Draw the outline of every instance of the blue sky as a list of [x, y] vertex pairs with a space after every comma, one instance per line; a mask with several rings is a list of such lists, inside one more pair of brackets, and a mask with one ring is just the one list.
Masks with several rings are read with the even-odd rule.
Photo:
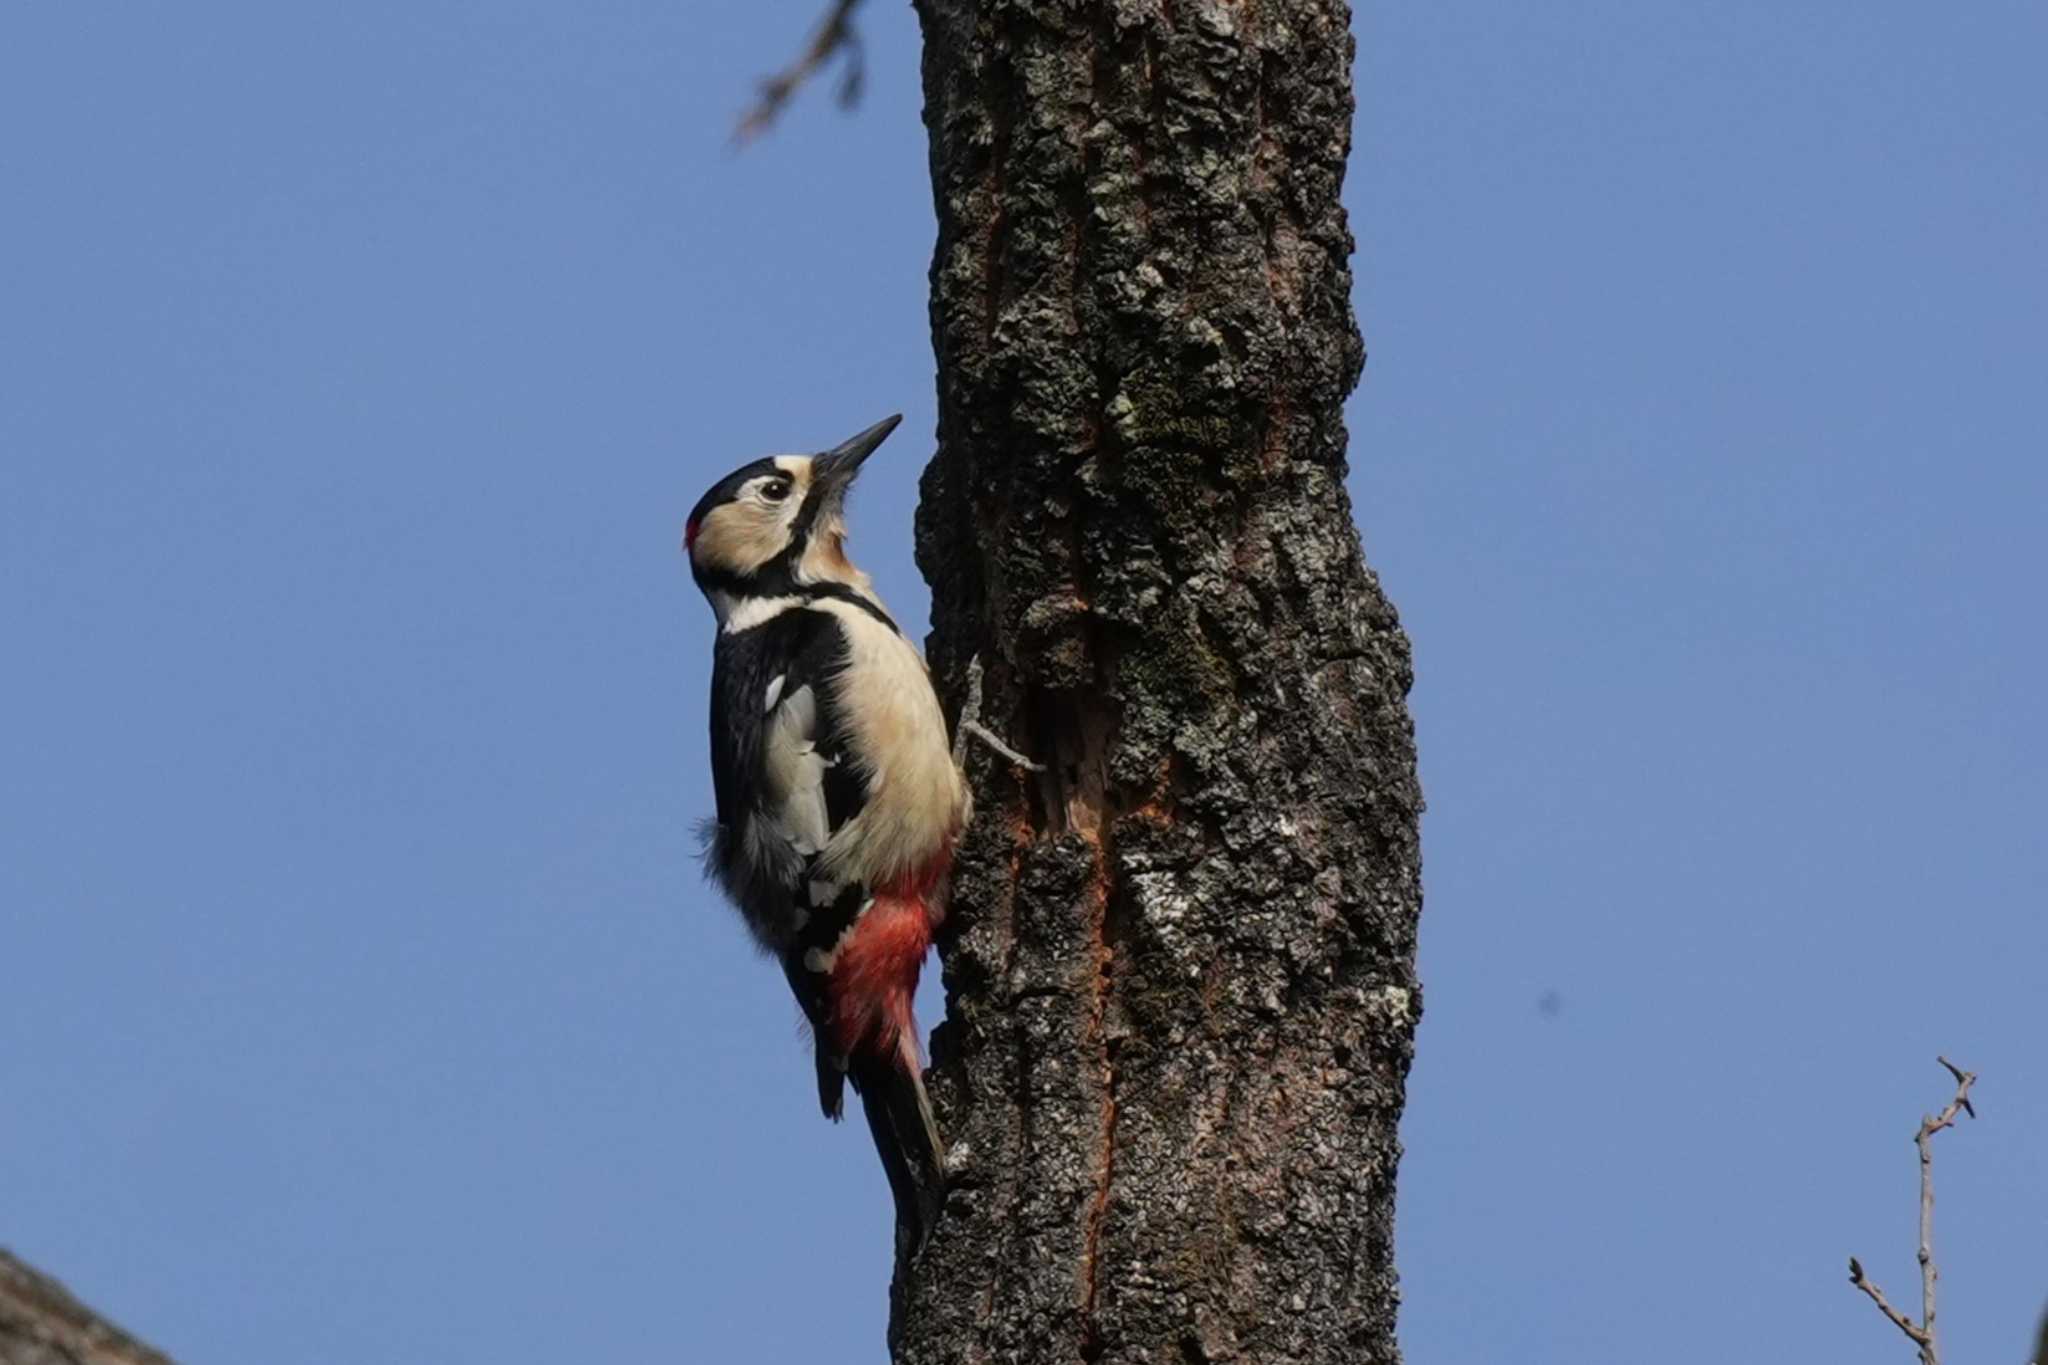
[[[191, 1365], [583, 1359], [883, 1360], [888, 1197], [862, 1133], [820, 1123], [786, 991], [695, 876], [709, 619], [676, 554], [681, 516], [711, 479], [760, 452], [820, 447], [900, 408], [906, 425], [863, 475], [854, 546], [904, 616], [923, 620], [909, 515], [934, 418], [924, 279], [933, 231], [908, 7], [873, 8], [868, 102], [850, 118], [813, 90], [769, 141], [736, 158], [723, 140], [755, 77], [796, 49], [811, 3], [14, 4], [0, 18], [0, 1095], [0, 1239]], [[1842, 1276], [1852, 1250], [1899, 1299], [1912, 1296], [1912, 1124], [1947, 1093], [1938, 1050], [1981, 1071], [1980, 1121], [1939, 1139], [1945, 1318], [1952, 1359], [2018, 1360], [2048, 1285], [2048, 1066], [2044, 1035], [2043, 453], [2048, 14], [2035, 4], [1452, 3], [1363, 8], [1352, 203], [1369, 369], [1352, 407], [1354, 497], [1368, 548], [1414, 635], [1427, 819], [1426, 991], [1399, 1207], [1406, 1353], [1416, 1363], [1906, 1356]]]

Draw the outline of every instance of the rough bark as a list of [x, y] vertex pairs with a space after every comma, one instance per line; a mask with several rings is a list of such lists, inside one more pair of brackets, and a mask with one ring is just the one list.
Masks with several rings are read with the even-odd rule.
[[939, 224], [931, 309], [939, 369], [939, 450], [924, 479], [917, 553], [935, 596], [930, 658], [954, 706], [969, 656], [989, 673], [983, 718], [1052, 767], [1038, 780], [975, 752], [978, 813], [963, 843], [944, 956], [949, 1016], [934, 1038], [934, 1095], [961, 1170], [935, 1237], [895, 1278], [890, 1344], [897, 1362], [1396, 1362], [1391, 1232], [1399, 1118], [1419, 1001], [1412, 963], [1421, 889], [1407, 641], [1362, 554], [1347, 495], [1343, 405], [1364, 359], [1349, 296], [1351, 239], [1339, 197], [1351, 126], [1349, 7], [1338, 0], [921, 0], [927, 125]]
[[75, 1299], [57, 1282], [0, 1249], [0, 1365], [173, 1365], [168, 1358], [140, 1343]]

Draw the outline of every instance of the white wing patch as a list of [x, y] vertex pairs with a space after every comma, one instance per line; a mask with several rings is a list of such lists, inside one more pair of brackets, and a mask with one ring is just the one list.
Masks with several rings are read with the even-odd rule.
[[[823, 787], [824, 760], [815, 752], [816, 699], [810, 687], [802, 686], [780, 700], [769, 720], [763, 744], [764, 772], [764, 817], [775, 826], [796, 853], [805, 857], [821, 851], [830, 837]], [[769, 691], [778, 692], [781, 679]]]
[[764, 713], [772, 713], [776, 707], [787, 678], [787, 674], [780, 674], [771, 680], [766, 689], [764, 705]]

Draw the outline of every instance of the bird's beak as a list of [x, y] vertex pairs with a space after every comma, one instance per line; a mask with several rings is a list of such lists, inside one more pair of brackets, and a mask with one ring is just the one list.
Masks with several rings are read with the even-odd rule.
[[813, 480], [819, 489], [835, 493], [843, 492], [850, 484], [864, 461], [902, 421], [901, 414], [888, 417], [837, 446], [815, 457], [813, 463]]

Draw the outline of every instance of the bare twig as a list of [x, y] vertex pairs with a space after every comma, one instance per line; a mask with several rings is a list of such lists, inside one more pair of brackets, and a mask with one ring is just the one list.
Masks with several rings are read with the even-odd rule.
[[972, 735], [996, 753], [1019, 767], [1034, 773], [1046, 772], [1045, 765], [1023, 756], [985, 726], [973, 720], [962, 727], [965, 734]]
[[956, 767], [963, 766], [967, 739], [972, 736], [1012, 763], [1034, 773], [1046, 771], [1044, 765], [1021, 755], [979, 721], [983, 691], [983, 669], [978, 654], [970, 658], [967, 668], [967, 690], [955, 731], [953, 746], [953, 759]]
[[1936, 1285], [1939, 1278], [1932, 1251], [1933, 1192], [1931, 1140], [1934, 1134], [1954, 1125], [1959, 1112], [1976, 1118], [1969, 1092], [1977, 1076], [1956, 1066], [1944, 1056], [1937, 1059], [1957, 1081], [1957, 1091], [1947, 1106], [1936, 1114], [1923, 1117], [1914, 1139], [1920, 1168], [1919, 1235], [1917, 1257], [1921, 1272], [1923, 1307], [1919, 1325], [1890, 1305], [1879, 1288], [1867, 1276], [1855, 1256], [1849, 1259], [1850, 1283], [1870, 1297], [1879, 1310], [1917, 1345], [1922, 1365], [1940, 1365], [1936, 1320]]
[[1958, 1093], [1946, 1113], [1948, 1121], [1952, 1122], [1955, 1108], [1959, 1106], [1963, 1112], [1974, 1119], [1976, 1114], [1968, 1094], [1969, 1089], [1976, 1079], [1974, 1073], [1967, 1073], [1958, 1068], [1944, 1056], [1938, 1056], [1937, 1060], [1958, 1082]]
[[1878, 1286], [1867, 1277], [1858, 1259], [1852, 1256], [1849, 1260], [1850, 1282], [1870, 1297], [1879, 1310], [1905, 1334], [1924, 1350], [1930, 1344], [1927, 1335], [1907, 1317], [1891, 1306]]
[[954, 735], [952, 749], [953, 764], [957, 768], [964, 768], [968, 732], [967, 726], [978, 721], [983, 695], [983, 670], [978, 653], [970, 658], [967, 666], [966, 689]]
[[864, 54], [859, 37], [850, 19], [861, 0], [831, 0], [830, 9], [796, 60], [784, 69], [762, 80], [758, 100], [741, 118], [733, 134], [735, 143], [743, 146], [769, 129], [793, 95], [831, 58], [844, 51], [848, 65], [837, 92], [840, 105], [850, 108], [859, 101], [865, 78]]
[[1924, 1117], [1915, 1138], [1920, 1170], [1920, 1203], [1918, 1260], [1921, 1271], [1923, 1298], [1922, 1325], [1928, 1339], [1922, 1352], [1925, 1365], [1939, 1365], [1936, 1322], [1936, 1289], [1938, 1274], [1932, 1251], [1933, 1192], [1931, 1158], [1931, 1139], [1934, 1134], [1953, 1125], [1959, 1110], [1976, 1116], [1968, 1094], [1976, 1076], [1958, 1068], [1945, 1057], [1938, 1057], [1939, 1063], [1955, 1077], [1958, 1087], [1955, 1096], [1945, 1108], [1933, 1117]]

